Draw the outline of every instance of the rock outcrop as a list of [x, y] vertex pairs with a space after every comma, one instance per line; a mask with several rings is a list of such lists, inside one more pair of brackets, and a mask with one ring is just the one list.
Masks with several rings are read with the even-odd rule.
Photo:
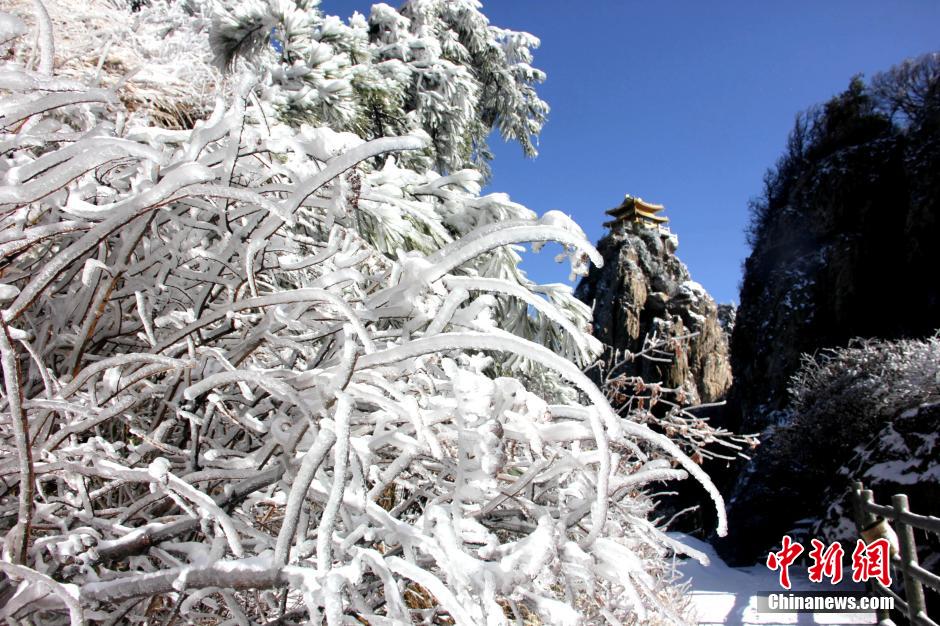
[[620, 223], [597, 244], [605, 262], [603, 268], [593, 268], [577, 287], [575, 296], [594, 307], [594, 336], [613, 350], [636, 353], [642, 350], [647, 337], [678, 338], [676, 356], [670, 365], [638, 359], [631, 373], [685, 391], [686, 399], [693, 404], [714, 402], [723, 399], [731, 384], [731, 373], [726, 336], [719, 321], [718, 307], [702, 286], [692, 280], [687, 268], [677, 257], [678, 238], [667, 230], [638, 224]]

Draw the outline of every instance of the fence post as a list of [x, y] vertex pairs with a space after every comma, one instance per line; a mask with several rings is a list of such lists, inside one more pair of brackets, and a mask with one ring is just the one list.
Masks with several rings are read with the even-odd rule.
[[[874, 503], [873, 492], [870, 490], [865, 490], [862, 481], [854, 481], [852, 484], [852, 500], [855, 516], [855, 520], [859, 533], [877, 522], [878, 518], [866, 508], [865, 503]], [[879, 608], [876, 612], [877, 624], [886, 626], [895, 624], [890, 617], [890, 610]], [[870, 581], [865, 584], [869, 594], [872, 597], [880, 595], [876, 591], [875, 585]]]
[[877, 518], [871, 512], [866, 509], [865, 504], [873, 502], [873, 494], [871, 490], [865, 490], [863, 483], [859, 481], [852, 482], [853, 496], [852, 500], [854, 505], [855, 519], [858, 530], [862, 531], [877, 522]]
[[892, 502], [897, 518], [896, 522], [897, 526], [896, 531], [898, 536], [906, 597], [909, 609], [909, 619], [913, 625], [918, 616], [925, 615], [925, 600], [922, 586], [919, 580], [912, 576], [909, 571], [910, 566], [918, 563], [913, 527], [902, 521], [902, 516], [909, 511], [909, 505], [907, 495], [903, 494], [897, 494], [892, 497]]

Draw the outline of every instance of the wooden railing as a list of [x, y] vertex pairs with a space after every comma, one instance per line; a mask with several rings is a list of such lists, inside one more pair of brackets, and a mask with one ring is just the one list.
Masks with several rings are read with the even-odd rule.
[[[891, 560], [896, 572], [901, 572], [906, 600], [877, 580], [870, 579], [871, 590], [874, 594], [893, 597], [895, 601], [895, 609], [906, 615], [913, 626], [940, 626], [927, 615], [923, 586], [928, 586], [940, 595], [940, 577], [919, 566], [914, 534], [915, 528], [940, 534], [940, 518], [915, 514], [910, 511], [907, 495], [903, 494], [893, 495], [891, 506], [875, 504], [872, 490], [864, 489], [862, 482], [854, 482], [851, 493], [856, 523], [860, 531], [876, 526], [879, 520], [887, 520], [897, 536], [897, 554], [892, 554]], [[888, 611], [877, 614], [879, 623], [891, 623]]]

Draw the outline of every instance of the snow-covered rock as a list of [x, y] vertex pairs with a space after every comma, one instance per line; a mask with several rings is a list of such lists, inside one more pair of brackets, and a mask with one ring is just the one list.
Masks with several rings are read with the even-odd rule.
[[594, 335], [614, 350], [640, 352], [646, 340], [656, 331], [663, 337], [682, 338], [674, 362], [668, 365], [639, 360], [635, 363], [636, 373], [649, 381], [661, 381], [671, 387], [682, 387], [691, 403], [720, 401], [731, 385], [731, 370], [728, 358], [728, 339], [719, 322], [717, 305], [702, 285], [692, 279], [686, 267], [675, 254], [670, 232], [640, 226], [617, 229], [607, 234], [597, 245], [604, 258], [604, 267], [592, 269], [576, 290], [577, 297], [594, 308]]

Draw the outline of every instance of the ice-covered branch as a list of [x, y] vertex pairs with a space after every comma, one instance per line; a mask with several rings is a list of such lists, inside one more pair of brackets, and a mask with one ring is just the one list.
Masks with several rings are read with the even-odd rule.
[[[593, 358], [600, 346], [588, 335], [589, 310], [562, 285], [533, 285], [519, 268], [518, 243], [559, 242], [577, 273], [602, 260], [576, 223], [556, 211], [539, 218], [501, 193], [479, 196], [482, 177], [442, 142], [458, 130], [386, 111], [404, 92], [360, 106], [347, 101], [364, 83], [325, 77], [380, 49], [366, 34], [289, 2], [280, 7], [320, 36], [352, 37], [343, 56], [321, 41], [296, 59], [320, 59], [314, 66], [272, 67], [270, 76], [248, 73], [235, 99], [219, 96], [212, 116], [163, 129], [143, 109], [123, 108], [113, 92], [31, 71], [14, 59], [0, 84], [14, 95], [0, 105], [0, 262], [2, 398], [9, 420], [0, 420], [5, 527], [16, 529], [2, 538], [7, 576], [43, 586], [41, 607], [20, 592], [15, 618], [41, 619], [48, 611], [109, 621], [198, 621], [208, 612], [236, 623], [277, 621], [288, 609], [311, 622], [405, 623], [416, 620], [495, 625], [531, 613], [547, 624], [567, 619], [627, 621], [658, 610], [650, 595], [668, 589], [664, 556], [682, 549], [645, 521], [652, 509], [643, 486], [691, 474], [713, 491], [699, 467], [666, 437], [613, 411], [605, 393], [574, 362]], [[414, 87], [428, 69], [394, 57], [356, 76]], [[375, 33], [407, 32], [407, 50], [435, 51], [391, 7], [376, 5]], [[475, 9], [456, 15], [450, 3], [438, 3], [447, 20], [493, 34]], [[366, 140], [329, 124], [359, 124], [373, 116], [392, 125]], [[522, 55], [512, 66], [525, 73], [525, 42], [498, 36], [499, 46], [470, 51]], [[228, 17], [265, 25], [267, 5], [246, 6]], [[140, 33], [146, 30], [173, 6], [141, 7]], [[310, 116], [292, 125], [281, 114], [296, 104]], [[290, 80], [306, 86], [319, 73], [317, 88], [285, 95]], [[450, 77], [467, 87], [466, 68], [454, 64]], [[294, 31], [274, 34], [295, 55]], [[445, 162], [452, 173], [440, 177], [429, 166]], [[277, 588], [279, 601], [254, 593]], [[193, 11], [213, 9], [198, 0]]]
[[19, 503], [16, 524], [11, 534], [9, 547], [14, 563], [21, 564], [26, 563], [26, 552], [29, 542], [33, 508], [34, 476], [32, 449], [29, 438], [29, 424], [23, 408], [23, 404], [20, 369], [7, 325], [0, 319], [0, 364], [3, 370], [4, 386], [11, 425], [14, 433], [17, 457], [19, 462], [20, 484]]

